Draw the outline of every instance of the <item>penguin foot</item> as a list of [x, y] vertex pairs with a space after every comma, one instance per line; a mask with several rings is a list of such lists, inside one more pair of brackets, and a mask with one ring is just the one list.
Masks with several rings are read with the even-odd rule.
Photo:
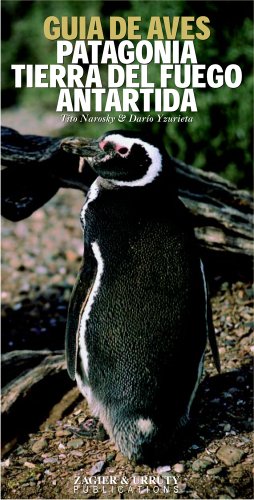
[[110, 438], [109, 437], [106, 432], [102, 424], [95, 418], [89, 418], [78, 427], [68, 427], [68, 430], [73, 434], [79, 437], [84, 437], [88, 439], [101, 441], [105, 441]]

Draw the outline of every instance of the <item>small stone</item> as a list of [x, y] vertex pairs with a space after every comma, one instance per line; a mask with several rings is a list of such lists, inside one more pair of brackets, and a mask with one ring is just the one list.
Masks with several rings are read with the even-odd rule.
[[36, 273], [39, 274], [47, 274], [48, 270], [45, 266], [37, 266], [36, 269]]
[[61, 430], [57, 430], [55, 434], [57, 438], [58, 437], [63, 437], [72, 435], [72, 433], [70, 431], [66, 430], [59, 429]]
[[1, 462], [1, 466], [4, 467], [9, 467], [10, 465], [10, 458], [6, 459], [6, 460]]
[[79, 409], [77, 410], [73, 413], [75, 416], [76, 416], [81, 414], [82, 410], [83, 409]]
[[208, 457], [203, 459], [198, 459], [194, 461], [192, 465], [192, 469], [197, 472], [208, 469], [208, 468], [212, 467], [214, 463], [213, 460]]
[[156, 470], [157, 473], [161, 475], [163, 473], [171, 471], [171, 466], [167, 465], [163, 466], [159, 466]]
[[209, 455], [211, 454], [215, 454], [217, 451], [219, 447], [217, 446], [213, 446], [212, 444], [212, 446], [206, 449], [206, 451]]
[[228, 422], [227, 425], [226, 423], [223, 429], [225, 432], [229, 432], [231, 430], [231, 426]]
[[182, 464], [180, 463], [178, 463], [174, 465], [173, 468], [174, 472], [181, 474], [185, 471], [185, 466]]
[[232, 486], [228, 486], [228, 484], [225, 488], [226, 492], [230, 495], [231, 498], [236, 498], [236, 493], [233, 487]]
[[47, 440], [43, 438], [35, 442], [32, 447], [32, 451], [37, 454], [38, 453], [39, 453], [46, 448], [47, 448], [48, 444]]
[[84, 422], [85, 421], [85, 417], [79, 417], [78, 420], [78, 424], [80, 424]]
[[72, 448], [76, 449], [82, 447], [84, 443], [85, 442], [81, 439], [75, 439], [68, 441], [67, 446], [68, 448]]
[[241, 461], [242, 458], [244, 454], [244, 452], [239, 449], [232, 446], [227, 445], [223, 445], [217, 452], [217, 457], [224, 463], [228, 466], [231, 466], [236, 464]]
[[192, 494], [191, 493], [193, 499], [200, 499], [200, 497], [196, 491], [193, 491]]
[[108, 454], [106, 458], [107, 463], [108, 463], [114, 460], [116, 456], [116, 452], [112, 452]]
[[193, 444], [190, 448], [190, 450], [197, 450], [201, 447], [195, 444]]
[[21, 455], [25, 454], [26, 452], [26, 450], [20, 446], [19, 446], [16, 451], [16, 455], [20, 456]]
[[73, 450], [72, 452], [71, 450], [71, 455], [74, 456], [79, 457], [83, 457], [83, 452], [75, 450]]
[[45, 458], [43, 461], [43, 463], [58, 463], [58, 458], [54, 457], [47, 457], [49, 458]]
[[221, 474], [221, 473], [223, 470], [223, 468], [221, 467], [215, 467], [213, 468], [212, 468], [207, 471], [207, 475], [211, 476], [215, 476]]
[[24, 464], [24, 466], [31, 469], [36, 467], [37, 466], [33, 463], [26, 461]]
[[64, 450], [65, 448], [65, 444], [64, 446], [61, 442], [58, 446], [59, 451], [60, 450]]
[[119, 452], [118, 452], [115, 457], [115, 461], [117, 462], [121, 462], [123, 459], [123, 455]]
[[211, 400], [211, 403], [214, 404], [219, 404], [220, 402], [220, 398], [213, 398], [215, 399]]
[[142, 474], [143, 470], [143, 467], [142, 466], [139, 466], [135, 467], [135, 473], [140, 474]]
[[221, 290], [223, 291], [227, 291], [230, 287], [229, 283], [228, 282], [224, 282], [221, 286]]
[[96, 463], [90, 470], [88, 474], [92, 476], [96, 475], [97, 474], [102, 472], [105, 466], [106, 462], [104, 461], [100, 461]]

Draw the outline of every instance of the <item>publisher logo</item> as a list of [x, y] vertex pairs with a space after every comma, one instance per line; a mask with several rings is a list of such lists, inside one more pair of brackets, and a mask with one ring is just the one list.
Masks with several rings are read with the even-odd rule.
[[133, 474], [132, 476], [128, 477], [124, 475], [120, 476], [114, 475], [106, 476], [87, 476], [79, 474], [75, 474], [73, 481], [73, 493], [79, 496], [83, 494], [95, 495], [99, 494], [109, 498], [116, 494], [121, 494], [125, 493], [132, 494], [138, 493], [139, 495], [158, 494], [167, 494], [178, 493], [178, 485], [176, 476], [170, 473], [161, 476], [159, 475], [139, 475]]

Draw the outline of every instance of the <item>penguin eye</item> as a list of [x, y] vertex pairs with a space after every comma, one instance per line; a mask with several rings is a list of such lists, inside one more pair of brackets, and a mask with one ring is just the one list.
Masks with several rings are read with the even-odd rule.
[[122, 155], [126, 154], [128, 151], [129, 150], [125, 147], [120, 147], [122, 148], [118, 149], [118, 153], [120, 153]]

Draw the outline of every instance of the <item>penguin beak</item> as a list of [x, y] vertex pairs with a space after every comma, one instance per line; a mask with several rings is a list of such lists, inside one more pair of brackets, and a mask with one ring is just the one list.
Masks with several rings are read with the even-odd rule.
[[99, 140], [89, 139], [91, 138], [75, 137], [67, 137], [61, 141], [61, 146], [64, 151], [80, 156], [79, 168], [79, 172], [82, 172], [86, 163], [92, 168], [97, 159], [100, 159], [105, 156], [105, 152], [99, 147]]
[[63, 150], [69, 153], [75, 154], [85, 158], [95, 156], [101, 152], [98, 141], [89, 138], [77, 137], [67, 137], [61, 141], [61, 146]]

